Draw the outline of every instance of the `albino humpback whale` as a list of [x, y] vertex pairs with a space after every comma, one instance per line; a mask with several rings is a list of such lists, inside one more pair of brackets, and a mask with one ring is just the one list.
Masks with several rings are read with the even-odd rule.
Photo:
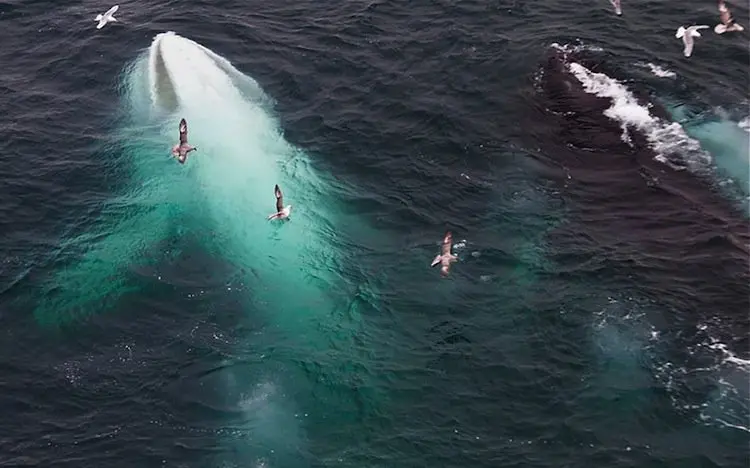
[[701, 37], [701, 35], [698, 30], [703, 29], [707, 29], [710, 27], [706, 25], [694, 25], [686, 28], [682, 26], [679, 27], [675, 35], [676, 38], [682, 38], [684, 44], [684, 48], [683, 52], [685, 57], [690, 57], [692, 53], [694, 45], [694, 38]]
[[96, 28], [99, 29], [103, 28], [108, 22], [115, 22], [118, 20], [112, 15], [119, 9], [119, 5], [115, 5], [103, 14], [104, 15], [100, 14], [96, 16], [95, 21], [99, 22]]
[[457, 256], [452, 254], [451, 255], [452, 237], [452, 232], [447, 231], [442, 242], [441, 249], [441, 253], [434, 258], [431, 264], [431, 268], [441, 263], [441, 275], [447, 277], [451, 263], [457, 260]]
[[[349, 236], [337, 218], [338, 204], [327, 178], [318, 174], [305, 151], [285, 140], [283, 129], [272, 108], [273, 100], [252, 77], [235, 68], [228, 59], [189, 39], [173, 33], [156, 34], [150, 47], [126, 64], [122, 78], [124, 116], [120, 132], [131, 171], [127, 196], [112, 199], [117, 209], [102, 210], [101, 229], [90, 236], [74, 236], [65, 247], [75, 259], [63, 262], [45, 284], [33, 314], [38, 322], [55, 326], [72, 323], [88, 315], [116, 310], [117, 301], [139, 289], [140, 267], [161, 269], [163, 264], [178, 277], [184, 276], [170, 266], [199, 252], [220, 260], [234, 271], [229, 278], [211, 262], [202, 264], [201, 273], [205, 288], [223, 296], [231, 289], [238, 320], [250, 317], [260, 326], [231, 344], [240, 353], [250, 352], [247, 343], [264, 354], [284, 343], [283, 357], [254, 360], [251, 369], [227, 365], [212, 377], [228, 419], [223, 423], [241, 429], [243, 437], [223, 437], [220, 464], [238, 466], [308, 466], [307, 421], [296, 415], [307, 406], [307, 395], [333, 395], [329, 383], [354, 381], [366, 388], [376, 388], [368, 357], [357, 357], [358, 365], [351, 369], [345, 356], [327, 360], [328, 365], [309, 373], [306, 357], [344, 348], [360, 336], [364, 326], [359, 309], [351, 304], [362, 290], [350, 291], [341, 271], [345, 254], [339, 236]], [[305, 213], [280, 229], [262, 219], [269, 214], [270, 181], [305, 195]], [[318, 409], [337, 422], [350, 417], [353, 410], [365, 413], [378, 412], [379, 398], [369, 396], [364, 404], [344, 395]], [[189, 171], [165, 171], [163, 163], [176, 142], [178, 158], [181, 146], [187, 156], [190, 143], [198, 143], [206, 164], [193, 164]], [[180, 249], [164, 249], [165, 242], [189, 231], [190, 241]], [[180, 141], [174, 141], [175, 123], [180, 127]], [[193, 283], [177, 286], [189, 293]], [[201, 131], [190, 138], [188, 126]], [[368, 294], [375, 296], [375, 285], [368, 285]], [[340, 226], [335, 233], [328, 226]]]

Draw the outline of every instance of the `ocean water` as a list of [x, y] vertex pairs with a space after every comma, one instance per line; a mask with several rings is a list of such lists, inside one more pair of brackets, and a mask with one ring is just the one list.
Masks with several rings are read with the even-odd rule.
[[[719, 19], [713, 2], [623, 2], [623, 17], [614, 17], [610, 3], [469, 1], [396, 2], [121, 2], [116, 22], [97, 32], [93, 18], [110, 6], [91, 2], [0, 1], [0, 185], [0, 412], [0, 466], [340, 467], [610, 467], [743, 467], [750, 461], [750, 289], [748, 217], [748, 32], [719, 36], [706, 29], [688, 60], [673, 33], [680, 24], [715, 24]], [[232, 62], [244, 87], [242, 97], [202, 97], [182, 106], [199, 150], [181, 167], [167, 157], [176, 136], [175, 114], [160, 120], [140, 112], [137, 81], [155, 35], [172, 30]], [[429, 266], [446, 228], [452, 230], [459, 260], [445, 279]], [[265, 223], [274, 207], [271, 176], [281, 179], [294, 216], [284, 225]], [[749, 28], [747, 5], [732, 4], [735, 19]], [[554, 75], [563, 55], [568, 79]]]

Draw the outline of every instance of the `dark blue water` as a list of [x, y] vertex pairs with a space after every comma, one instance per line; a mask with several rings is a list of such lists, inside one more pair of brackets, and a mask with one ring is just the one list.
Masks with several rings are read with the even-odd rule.
[[[707, 29], [687, 60], [673, 31], [681, 24], [715, 24], [719, 17], [712, 2], [626, 2], [618, 19], [608, 3], [431, 2], [121, 2], [117, 23], [95, 31], [93, 17], [109, 4], [30, 2], [0, 2], [0, 164], [0, 249], [0, 411], [0, 466], [385, 466], [527, 467], [596, 466], [742, 467], [748, 465], [750, 288], [747, 219], [747, 133], [735, 134], [736, 124], [748, 116], [747, 33], [719, 36]], [[268, 343], [268, 319], [242, 299], [253, 280], [239, 279], [247, 268], [204, 247], [203, 233], [185, 232], [177, 222], [167, 239], [142, 247], [143, 260], [105, 279], [119, 293], [59, 322], [37, 312], [55, 286], [50, 283], [103, 237], [101, 226], [127, 215], [128, 207], [110, 203], [135, 183], [119, 128], [123, 115], [122, 74], [159, 32], [174, 30], [227, 58], [277, 102], [274, 109], [287, 140], [309, 154], [315, 169], [330, 181], [341, 207], [338, 242], [347, 312], [328, 313], [346, 330], [355, 312], [363, 320], [346, 341], [332, 331], [330, 342], [311, 352], [291, 349], [288, 342]], [[646, 132], [631, 130], [632, 145], [622, 143], [620, 124], [603, 116], [610, 102], [584, 98], [540, 76], [554, 42], [579, 51], [571, 59], [622, 83], [668, 123], [675, 121], [686, 132], [669, 155], [683, 167], [658, 162]], [[459, 259], [445, 280], [428, 267], [446, 227], [454, 232]], [[288, 413], [269, 411], [264, 398], [282, 385], [249, 386], [240, 376], [256, 376], [259, 371], [281, 375]], [[681, 170], [696, 153], [685, 151], [687, 140], [698, 143], [712, 161], [700, 170]], [[250, 454], [264, 432], [283, 444], [260, 458]], [[732, 5], [736, 19], [748, 27], [746, 5]], [[655, 77], [647, 63], [672, 71], [675, 77]], [[247, 427], [253, 414], [269, 427]]]

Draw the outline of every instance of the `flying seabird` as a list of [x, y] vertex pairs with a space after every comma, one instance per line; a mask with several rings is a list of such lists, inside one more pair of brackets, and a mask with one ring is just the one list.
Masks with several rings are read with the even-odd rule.
[[694, 37], [702, 37], [698, 30], [710, 28], [706, 25], [694, 25], [686, 28], [684, 26], [680, 26], [677, 31], [675, 35], [676, 38], [682, 38], [684, 45], [684, 57], [690, 57], [692, 53], [694, 45]]
[[722, 34], [726, 32], [743, 31], [744, 29], [742, 26], [736, 23], [725, 3], [723, 0], [719, 0], [718, 7], [720, 15], [721, 24], [717, 24], [714, 29], [715, 33]]
[[610, 2], [613, 6], [615, 8], [615, 12], [617, 16], [622, 15], [621, 4], [621, 0], [610, 0]]
[[191, 151], [195, 151], [198, 149], [193, 147], [188, 144], [188, 140], [187, 125], [186, 120], [182, 118], [179, 125], [179, 144], [173, 146], [172, 150], [172, 154], [182, 165], [187, 160], [187, 154]]
[[99, 22], [96, 28], [99, 29], [103, 28], [108, 22], [115, 22], [118, 20], [112, 15], [119, 9], [119, 5], [115, 5], [102, 15], [103, 14], [96, 15], [95, 21]]
[[431, 263], [431, 268], [441, 263], [441, 272], [442, 276], [447, 276], [448, 274], [451, 263], [457, 260], [457, 256], [451, 254], [452, 238], [452, 233], [447, 230], [443, 239], [441, 247], [441, 254], [437, 255]]
[[274, 190], [275, 195], [276, 199], [276, 206], [277, 212], [273, 214], [268, 216], [267, 220], [278, 219], [285, 219], [289, 217], [292, 206], [291, 205], [283, 206], [283, 195], [280, 188], [278, 184], [276, 184]]

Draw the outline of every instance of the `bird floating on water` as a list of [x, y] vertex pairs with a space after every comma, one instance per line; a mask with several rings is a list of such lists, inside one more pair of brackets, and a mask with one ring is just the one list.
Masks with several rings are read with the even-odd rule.
[[694, 25], [686, 28], [684, 26], [680, 26], [677, 31], [675, 35], [676, 38], [682, 38], [684, 44], [684, 48], [683, 52], [685, 57], [690, 57], [692, 53], [694, 46], [694, 38], [701, 37], [699, 30], [702, 29], [707, 29], [710, 27], [706, 25]]
[[725, 3], [723, 0], [719, 0], [718, 7], [720, 15], [721, 24], [717, 24], [714, 29], [715, 33], [720, 34], [727, 32], [743, 31], [744, 29], [742, 26], [736, 23]]
[[103, 14], [104, 15], [100, 14], [96, 16], [95, 21], [99, 22], [96, 28], [99, 29], [103, 28], [108, 22], [115, 22], [118, 20], [112, 15], [119, 9], [119, 5], [115, 5]]

